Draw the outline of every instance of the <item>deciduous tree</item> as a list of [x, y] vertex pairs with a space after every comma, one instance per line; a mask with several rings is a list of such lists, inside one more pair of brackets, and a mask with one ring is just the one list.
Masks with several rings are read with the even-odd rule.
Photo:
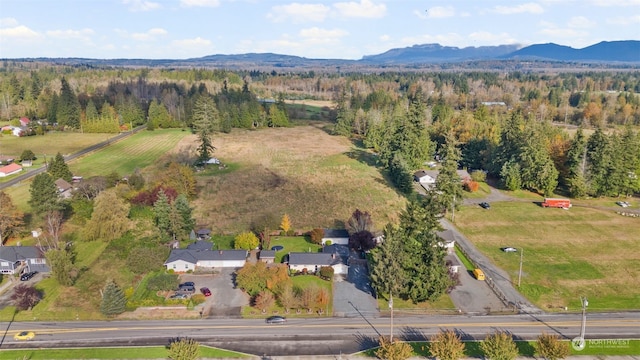
[[235, 237], [234, 242], [234, 249], [238, 249], [252, 250], [259, 246], [259, 240], [253, 232], [247, 231], [241, 233]]
[[33, 308], [42, 298], [42, 293], [34, 287], [20, 284], [16, 286], [13, 290], [11, 297], [15, 305], [18, 310], [27, 310]]
[[380, 359], [391, 360], [405, 360], [413, 356], [413, 350], [410, 344], [402, 341], [396, 340], [392, 341], [382, 335], [379, 340], [379, 348], [375, 352], [376, 356]]
[[85, 233], [88, 239], [99, 239], [109, 241], [121, 237], [126, 231], [130, 229], [131, 223], [128, 217], [130, 208], [129, 204], [119, 197], [113, 189], [102, 191], [96, 198], [94, 208], [91, 218], [86, 224]]
[[73, 263], [74, 257], [73, 251], [65, 246], [53, 248], [46, 251], [45, 255], [48, 264], [51, 268], [52, 274], [61, 286], [71, 286], [74, 282], [78, 273]]
[[430, 338], [429, 351], [434, 358], [444, 360], [457, 360], [462, 358], [465, 356], [464, 349], [465, 351], [465, 346], [458, 334], [451, 330], [441, 330], [436, 334], [435, 334]]
[[493, 360], [514, 360], [519, 354], [518, 350], [515, 343], [512, 338], [511, 334], [502, 331], [498, 331], [492, 334], [488, 334], [486, 338], [480, 343], [480, 347], [486, 359]]
[[168, 347], [168, 358], [174, 360], [197, 360], [200, 356], [200, 344], [196, 340], [185, 338], [180, 338], [172, 340]]
[[535, 345], [537, 354], [538, 354], [548, 360], [554, 360], [563, 359], [570, 355], [570, 350], [568, 341], [563, 341], [556, 335], [552, 334], [542, 333], [538, 338]]
[[280, 226], [285, 235], [289, 235], [289, 231], [291, 230], [291, 222], [289, 217], [288, 214], [285, 213], [282, 218]]
[[4, 192], [0, 190], [0, 245], [1, 247], [10, 236], [18, 232], [23, 224], [23, 215], [13, 203], [12, 199]]

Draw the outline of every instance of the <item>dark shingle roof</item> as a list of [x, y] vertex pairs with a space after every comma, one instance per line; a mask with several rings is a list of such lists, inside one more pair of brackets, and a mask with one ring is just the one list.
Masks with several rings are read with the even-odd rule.
[[327, 253], [312, 253], [304, 252], [302, 253], [289, 253], [289, 265], [307, 265], [330, 266], [341, 262], [341, 258], [333, 254]]
[[196, 241], [193, 243], [188, 245], [187, 248], [189, 250], [201, 251], [206, 250], [211, 250], [213, 246], [213, 243], [208, 241], [198, 240], [200, 241]]
[[348, 238], [349, 236], [347, 230], [343, 229], [324, 229], [324, 238]]
[[276, 251], [272, 250], [261, 250], [259, 254], [259, 256], [261, 259], [268, 258], [275, 258]]
[[12, 262], [21, 261], [28, 259], [45, 258], [41, 251], [37, 247], [31, 246], [0, 246], [0, 260]]

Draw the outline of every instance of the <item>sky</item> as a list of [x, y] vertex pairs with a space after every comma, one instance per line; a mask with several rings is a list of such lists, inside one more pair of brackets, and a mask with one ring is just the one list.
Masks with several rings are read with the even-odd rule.
[[581, 49], [601, 41], [640, 40], [640, 0], [542, 0], [534, 1], [500, 0], [343, 0], [336, 1], [278, 0], [0, 0], [0, 58], [47, 57], [77, 57], [101, 59], [128, 58], [155, 59], [184, 59], [216, 54], [275, 53], [318, 59], [360, 59], [364, 56], [382, 53], [390, 49], [430, 43], [458, 47], [518, 44], [524, 46], [549, 42]]

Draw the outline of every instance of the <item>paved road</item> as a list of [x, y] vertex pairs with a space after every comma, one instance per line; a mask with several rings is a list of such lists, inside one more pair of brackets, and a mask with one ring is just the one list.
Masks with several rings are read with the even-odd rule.
[[[64, 157], [65, 161], [67, 162], [97, 150], [104, 148], [113, 143], [123, 139], [147, 127], [145, 125], [136, 128], [132, 131], [119, 134], [103, 142], [96, 144], [70, 155]], [[31, 169], [5, 182], [0, 183], [0, 190], [1, 190], [19, 183], [47, 170], [42, 166], [35, 169]], [[45, 142], [46, 140], [46, 134], [45, 136]]]
[[[285, 325], [270, 325], [259, 319], [209, 319], [170, 321], [158, 321], [60, 322], [0, 322], [0, 348], [92, 347], [97, 346], [166, 345], [171, 338], [188, 337], [207, 345], [262, 356], [290, 356], [351, 354], [375, 346], [380, 335], [390, 335], [390, 318], [376, 318], [363, 316], [351, 318], [324, 318], [290, 319]], [[555, 314], [545, 315], [521, 314], [504, 316], [399, 316], [394, 318], [394, 337], [411, 341], [423, 341], [443, 328], [456, 330], [465, 340], [482, 339], [489, 333], [499, 329], [511, 332], [518, 339], [534, 339], [543, 332], [558, 334], [565, 339], [572, 339], [580, 334], [581, 314]], [[640, 337], [640, 313], [587, 314], [587, 338], [627, 339]], [[36, 332], [35, 340], [27, 342], [13, 341], [13, 335], [22, 329]]]

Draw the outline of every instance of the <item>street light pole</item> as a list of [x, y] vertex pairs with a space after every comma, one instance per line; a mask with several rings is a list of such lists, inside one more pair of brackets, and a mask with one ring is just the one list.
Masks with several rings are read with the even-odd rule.
[[518, 285], [519, 288], [521, 284], [522, 269], [523, 263], [523, 256], [524, 250], [522, 247], [521, 249], [520, 263], [519, 268]]
[[585, 335], [586, 325], [586, 309], [588, 305], [588, 301], [586, 297], [581, 297], [582, 307], [582, 323], [580, 337], [584, 342]]

